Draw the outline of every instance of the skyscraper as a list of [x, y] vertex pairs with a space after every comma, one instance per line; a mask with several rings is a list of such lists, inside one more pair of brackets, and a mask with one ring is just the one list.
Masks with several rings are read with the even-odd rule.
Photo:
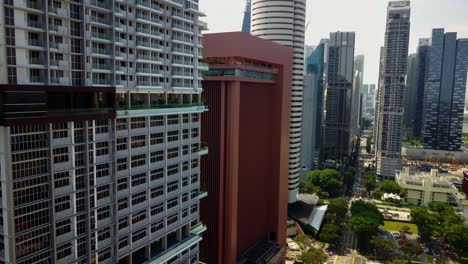
[[251, 29], [251, 0], [246, 0], [244, 15], [243, 19], [242, 28], [242, 32], [246, 33], [250, 33]]
[[203, 23], [198, 18], [203, 15], [195, 2], [169, 1], [89, 1], [35, 0], [27, 1], [5, 0], [0, 6], [2, 41], [0, 63], [0, 114], [0, 168], [2, 203], [1, 208], [1, 263], [181, 263], [198, 261], [198, 244], [206, 227], [199, 221], [199, 200], [207, 194], [200, 190], [200, 120], [205, 108], [201, 103], [201, 77], [198, 61], [201, 57]]
[[374, 113], [375, 104], [376, 90], [376, 85], [374, 84], [364, 84], [363, 87], [363, 114], [373, 117]]
[[384, 58], [385, 52], [384, 47], [380, 47], [379, 66], [378, 80], [376, 93], [375, 98], [374, 120], [373, 128], [373, 132], [374, 152], [377, 148], [378, 140], [379, 119], [380, 97], [380, 88], [382, 83], [384, 64]]
[[203, 81], [204, 98], [210, 111], [202, 116], [203, 131], [202, 138], [210, 147], [210, 154], [202, 160], [202, 182], [210, 194], [201, 204], [202, 220], [209, 228], [201, 241], [201, 261], [208, 263], [284, 263], [284, 245], [286, 241], [287, 203], [287, 180], [284, 176], [288, 172], [289, 130], [289, 120], [292, 73], [292, 49], [284, 46], [239, 32], [208, 34], [204, 35], [204, 49], [205, 59], [209, 64], [209, 70], [205, 73]]
[[288, 186], [289, 192], [289, 202], [291, 203], [297, 200], [299, 184], [301, 144], [302, 110], [302, 95], [304, 64], [304, 41], [306, 0], [289, 0], [285, 1], [263, 0], [253, 0], [252, 5], [252, 35], [290, 47], [294, 48], [293, 63], [293, 76], [291, 106], [289, 166], [289, 182]]
[[463, 123], [464, 104], [468, 63], [468, 39], [457, 39], [457, 33], [448, 32], [444, 34], [444, 29], [439, 28], [432, 31], [432, 42], [429, 50], [428, 67], [424, 100], [424, 132], [423, 136], [424, 140], [423, 144], [425, 148], [443, 150], [448, 150], [455, 151], [460, 149]]
[[355, 71], [354, 75], [353, 84], [352, 100], [351, 115], [351, 123], [350, 127], [352, 136], [357, 135], [360, 133], [361, 120], [362, 116], [362, 92], [363, 88], [364, 66], [364, 55], [356, 55], [354, 59], [354, 71]]
[[328, 52], [324, 106], [323, 128], [322, 132], [321, 161], [329, 159], [344, 161], [350, 154], [351, 130], [351, 115], [353, 91], [355, 32], [332, 32], [330, 38]]
[[417, 82], [417, 73], [418, 69], [417, 58], [417, 54], [411, 54], [408, 56], [407, 69], [407, 85], [405, 93], [404, 102], [404, 121], [405, 135], [403, 136], [409, 137], [413, 137], [414, 126], [416, 106]]
[[430, 43], [430, 39], [424, 38], [419, 40], [419, 44], [417, 49], [416, 76], [416, 91], [415, 100], [412, 102], [415, 106], [414, 114], [413, 135], [417, 139], [421, 140], [421, 136], [422, 132], [424, 115], [423, 116], [424, 106], [424, 102], [425, 86], [427, 70], [428, 55]]
[[313, 169], [314, 165], [318, 165], [318, 161], [320, 148], [322, 123], [323, 100], [324, 88], [324, 73], [326, 65], [326, 52], [328, 40], [322, 40], [321, 42], [305, 60], [306, 75], [304, 77], [303, 111], [303, 119], [301, 156], [301, 178], [304, 179], [307, 171]]
[[378, 113], [376, 153], [376, 172], [379, 177], [394, 179], [395, 171], [401, 169], [401, 148], [404, 106], [404, 94], [406, 87], [405, 81], [406, 79], [410, 22], [410, 1], [390, 1], [388, 5], [385, 37], [384, 58], [382, 73], [379, 90], [379, 102]]

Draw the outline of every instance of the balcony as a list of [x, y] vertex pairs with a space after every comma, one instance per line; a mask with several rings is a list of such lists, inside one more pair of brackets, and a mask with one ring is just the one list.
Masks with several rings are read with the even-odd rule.
[[160, 7], [159, 5], [152, 4], [152, 1], [148, 0], [137, 0], [136, 3], [138, 5], [155, 10], [161, 12], [163, 11]]
[[68, 13], [66, 9], [51, 7], [53, 6], [49, 6], [48, 9], [49, 13], [55, 14], [55, 15], [63, 17], [67, 17], [68, 15]]
[[208, 153], [208, 146], [203, 146], [198, 149], [197, 150], [197, 151], [200, 156], [207, 155]]
[[87, 0], [88, 4], [96, 6], [102, 8], [107, 9], [108, 7], [105, 2], [97, 0], [88, 0], [88, 2]]
[[111, 85], [111, 80], [109, 79], [93, 79], [92, 82], [93, 85]]
[[30, 57], [29, 60], [29, 64], [38, 65], [44, 65], [44, 59], [39, 57]]
[[[148, 74], [161, 74], [160, 70], [155, 68], [137, 68], [136, 72], [137, 74], [141, 73]], [[160, 85], [159, 82], [158, 84]]]
[[192, 227], [191, 228], [190, 233], [195, 235], [199, 235], [206, 231], [207, 229], [207, 227], [201, 222], [199, 222], [199, 223], [195, 225]]
[[208, 196], [208, 192], [204, 190], [201, 190], [196, 194], [196, 198], [200, 199], [204, 198]]
[[183, 240], [171, 245], [169, 242], [167, 248], [162, 255], [157, 256], [157, 257], [152, 259], [145, 263], [145, 264], [149, 264], [164, 263], [166, 262], [175, 256], [179, 255], [181, 252], [189, 248], [195, 244], [201, 241], [203, 239], [199, 236], [197, 235], [194, 235], [187, 237]]
[[29, 20], [27, 22], [28, 27], [31, 27], [41, 29], [43, 28], [43, 23], [39, 21]]
[[175, 104], [173, 105], [152, 105], [151, 107], [145, 106], [133, 106], [130, 108], [124, 106], [120, 106], [117, 112], [118, 116], [142, 116], [150, 114], [167, 114], [190, 113], [200, 113], [205, 111], [206, 109], [204, 105], [196, 104]]
[[173, 88], [192, 88], [193, 86], [193, 85], [189, 83], [179, 82], [173, 82], [172, 85]]
[[91, 35], [94, 38], [102, 39], [104, 40], [108, 40], [109, 42], [110, 38], [109, 34], [98, 32], [93, 31]]
[[27, 0], [26, 5], [27, 8], [35, 9], [39, 10], [43, 10], [43, 6], [40, 1], [37, 1]]

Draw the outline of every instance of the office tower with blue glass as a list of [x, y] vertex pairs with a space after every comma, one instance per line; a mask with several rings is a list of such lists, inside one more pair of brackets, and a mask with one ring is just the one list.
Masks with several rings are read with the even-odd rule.
[[432, 42], [429, 50], [424, 101], [424, 122], [423, 143], [424, 147], [430, 149], [455, 151], [460, 150], [463, 122], [465, 91], [466, 87], [468, 63], [468, 39], [457, 39], [457, 33], [451, 32], [445, 33], [443, 28], [439, 28], [432, 31]]
[[321, 161], [330, 160], [345, 161], [349, 156], [351, 149], [351, 114], [353, 93], [354, 71], [354, 62], [355, 32], [334, 32], [330, 34], [330, 39], [328, 49], [328, 57], [327, 62], [324, 105], [324, 111], [322, 133], [321, 152], [320, 150]]

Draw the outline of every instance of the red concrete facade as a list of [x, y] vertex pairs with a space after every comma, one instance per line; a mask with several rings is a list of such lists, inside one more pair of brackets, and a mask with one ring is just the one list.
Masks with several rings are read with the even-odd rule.
[[210, 110], [202, 116], [202, 140], [209, 146], [209, 154], [201, 161], [201, 181], [209, 196], [201, 201], [201, 219], [208, 228], [202, 238], [200, 260], [210, 264], [228, 264], [235, 263], [241, 255], [259, 240], [273, 240], [284, 245], [286, 241], [289, 133], [292, 72], [292, 49], [239, 32], [204, 35], [204, 58], [210, 63], [210, 70], [230, 70], [234, 69], [257, 73], [274, 74], [274, 78], [256, 78], [237, 75], [204, 76], [203, 83], [205, 103]]
[[468, 199], [468, 171], [464, 171], [463, 173], [463, 177], [462, 190], [465, 194]]

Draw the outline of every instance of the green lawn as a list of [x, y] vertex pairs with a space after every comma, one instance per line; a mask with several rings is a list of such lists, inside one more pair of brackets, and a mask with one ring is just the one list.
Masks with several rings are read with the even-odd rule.
[[393, 221], [389, 221], [385, 220], [384, 223], [384, 225], [379, 227], [387, 230], [396, 231], [400, 231], [401, 227], [405, 225], [410, 227], [411, 233], [414, 234], [418, 234], [418, 229], [416, 225], [411, 223], [406, 223]]

